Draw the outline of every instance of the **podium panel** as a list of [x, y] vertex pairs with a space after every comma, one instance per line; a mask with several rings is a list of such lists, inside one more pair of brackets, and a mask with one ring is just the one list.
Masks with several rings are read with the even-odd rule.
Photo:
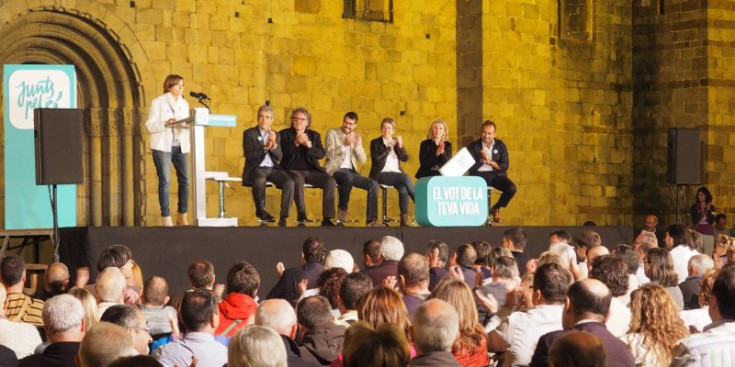
[[487, 220], [488, 210], [487, 187], [485, 180], [479, 177], [471, 176], [449, 177], [437, 176], [419, 179], [416, 184], [415, 206], [416, 210], [415, 216], [418, 223], [423, 226], [447, 227], [452, 226], [483, 226]]

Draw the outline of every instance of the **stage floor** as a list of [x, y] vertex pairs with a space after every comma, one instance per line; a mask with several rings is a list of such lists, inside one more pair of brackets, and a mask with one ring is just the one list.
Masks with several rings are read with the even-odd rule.
[[[169, 280], [172, 296], [188, 288], [186, 269], [191, 262], [197, 259], [207, 259], [214, 264], [218, 283], [225, 283], [228, 268], [237, 261], [244, 260], [254, 265], [260, 273], [261, 281], [260, 294], [265, 295], [277, 281], [275, 266], [280, 260], [288, 267], [299, 266], [301, 245], [306, 238], [314, 236], [321, 237], [329, 249], [344, 249], [351, 253], [357, 264], [362, 268], [362, 244], [369, 239], [379, 239], [386, 235], [391, 235], [403, 240], [407, 252], [425, 253], [428, 241], [434, 239], [445, 241], [453, 252], [459, 245], [483, 239], [494, 245], [501, 245], [502, 233], [510, 227], [401, 227], [369, 228], [355, 227], [333, 228], [309, 227], [301, 228], [247, 227], [216, 228], [215, 227], [88, 227], [62, 228], [60, 234], [60, 260], [68, 265], [72, 274], [77, 267], [90, 265], [91, 279], [96, 278], [95, 264], [100, 253], [109, 245], [126, 244], [133, 252], [135, 261], [140, 265], [145, 279], [156, 274]], [[582, 229], [593, 229], [599, 233], [605, 246], [612, 247], [622, 243], [632, 244], [633, 227], [542, 227], [524, 227], [529, 239], [526, 252], [535, 257], [547, 248], [549, 235], [553, 230], [564, 229], [573, 234]]]

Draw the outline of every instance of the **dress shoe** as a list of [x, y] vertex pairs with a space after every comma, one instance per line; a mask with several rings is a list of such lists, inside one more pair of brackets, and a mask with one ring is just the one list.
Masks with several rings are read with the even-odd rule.
[[265, 210], [259, 210], [261, 211], [256, 211], [256, 215], [261, 221], [268, 222], [274, 222], [275, 220], [275, 218]]
[[400, 226], [404, 227], [407, 226], [411, 226], [411, 221], [410, 223], [408, 214], [401, 214], [400, 219]]
[[338, 210], [338, 221], [341, 222], [347, 222], [349, 221], [348, 216], [348, 214], [347, 210]]
[[309, 221], [309, 220], [305, 212], [298, 212], [296, 221], [300, 223], [305, 223]]
[[367, 222], [366, 227], [380, 227], [382, 228], [387, 227], [387, 224], [380, 222], [376, 220], [371, 220], [373, 221]]
[[343, 227], [342, 223], [336, 224], [331, 220], [331, 218], [324, 218], [321, 224], [322, 227]]
[[162, 217], [163, 226], [168, 227], [173, 227], [173, 224], [171, 216], [164, 216], [166, 217]]
[[500, 215], [500, 210], [498, 209], [493, 209], [491, 213], [493, 222], [498, 223], [502, 222], [502, 219]]
[[185, 226], [189, 225], [187, 215], [186, 213], [177, 213], [177, 225], [181, 226]]
[[280, 219], [278, 222], [278, 227], [287, 227], [287, 218], [285, 217], [281, 218]]

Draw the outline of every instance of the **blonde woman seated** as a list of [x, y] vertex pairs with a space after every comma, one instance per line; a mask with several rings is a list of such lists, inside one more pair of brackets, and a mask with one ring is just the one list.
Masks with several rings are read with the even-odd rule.
[[229, 343], [228, 354], [228, 367], [287, 367], [287, 357], [286, 352], [282, 338], [276, 332], [269, 328], [256, 325], [249, 325], [235, 333]]
[[420, 143], [419, 158], [420, 166], [415, 176], [418, 179], [423, 177], [438, 176], [442, 174], [438, 171], [452, 156], [452, 149], [451, 142], [448, 141], [448, 129], [445, 121], [441, 119], [437, 119], [432, 122], [426, 139]]
[[344, 365], [352, 367], [403, 367], [408, 366], [411, 358], [408, 340], [404, 332], [396, 325], [389, 323], [381, 323], [377, 329], [373, 329], [367, 322], [359, 321], [346, 330], [343, 347]]

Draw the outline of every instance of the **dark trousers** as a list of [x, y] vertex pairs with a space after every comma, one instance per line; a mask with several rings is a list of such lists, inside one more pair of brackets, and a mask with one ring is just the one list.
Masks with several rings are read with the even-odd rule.
[[502, 192], [502, 193], [497, 202], [489, 209], [492, 210], [506, 207], [517, 191], [516, 185], [506, 176], [499, 176], [494, 172], [478, 172], [474, 175], [481, 177], [486, 181], [487, 185]]
[[413, 202], [415, 189], [413, 182], [409, 176], [404, 173], [392, 172], [381, 172], [377, 178], [378, 183], [395, 187], [397, 189], [399, 196], [399, 204], [401, 215], [408, 214], [409, 204], [409, 197]]
[[288, 218], [290, 209], [294, 196], [294, 182], [288, 174], [284, 170], [268, 167], [259, 167], [254, 169], [251, 175], [252, 193], [256, 208], [256, 210], [260, 211], [264, 210], [265, 196], [265, 188], [267, 180], [271, 182], [282, 191], [281, 198], [281, 203], [280, 218]]
[[333, 218], [335, 215], [335, 200], [336, 182], [333, 177], [324, 172], [313, 170], [289, 170], [288, 173], [294, 181], [294, 189], [295, 187], [294, 198], [298, 212], [305, 213], [304, 188], [304, 184], [307, 183], [315, 187], [323, 190], [322, 211], [324, 218]]
[[357, 187], [368, 192], [366, 218], [368, 223], [377, 219], [377, 208], [379, 184], [374, 180], [363, 176], [351, 169], [342, 168], [334, 172], [333, 176], [336, 182], [339, 186], [338, 190], [339, 194], [338, 209], [347, 211], [352, 187]]

